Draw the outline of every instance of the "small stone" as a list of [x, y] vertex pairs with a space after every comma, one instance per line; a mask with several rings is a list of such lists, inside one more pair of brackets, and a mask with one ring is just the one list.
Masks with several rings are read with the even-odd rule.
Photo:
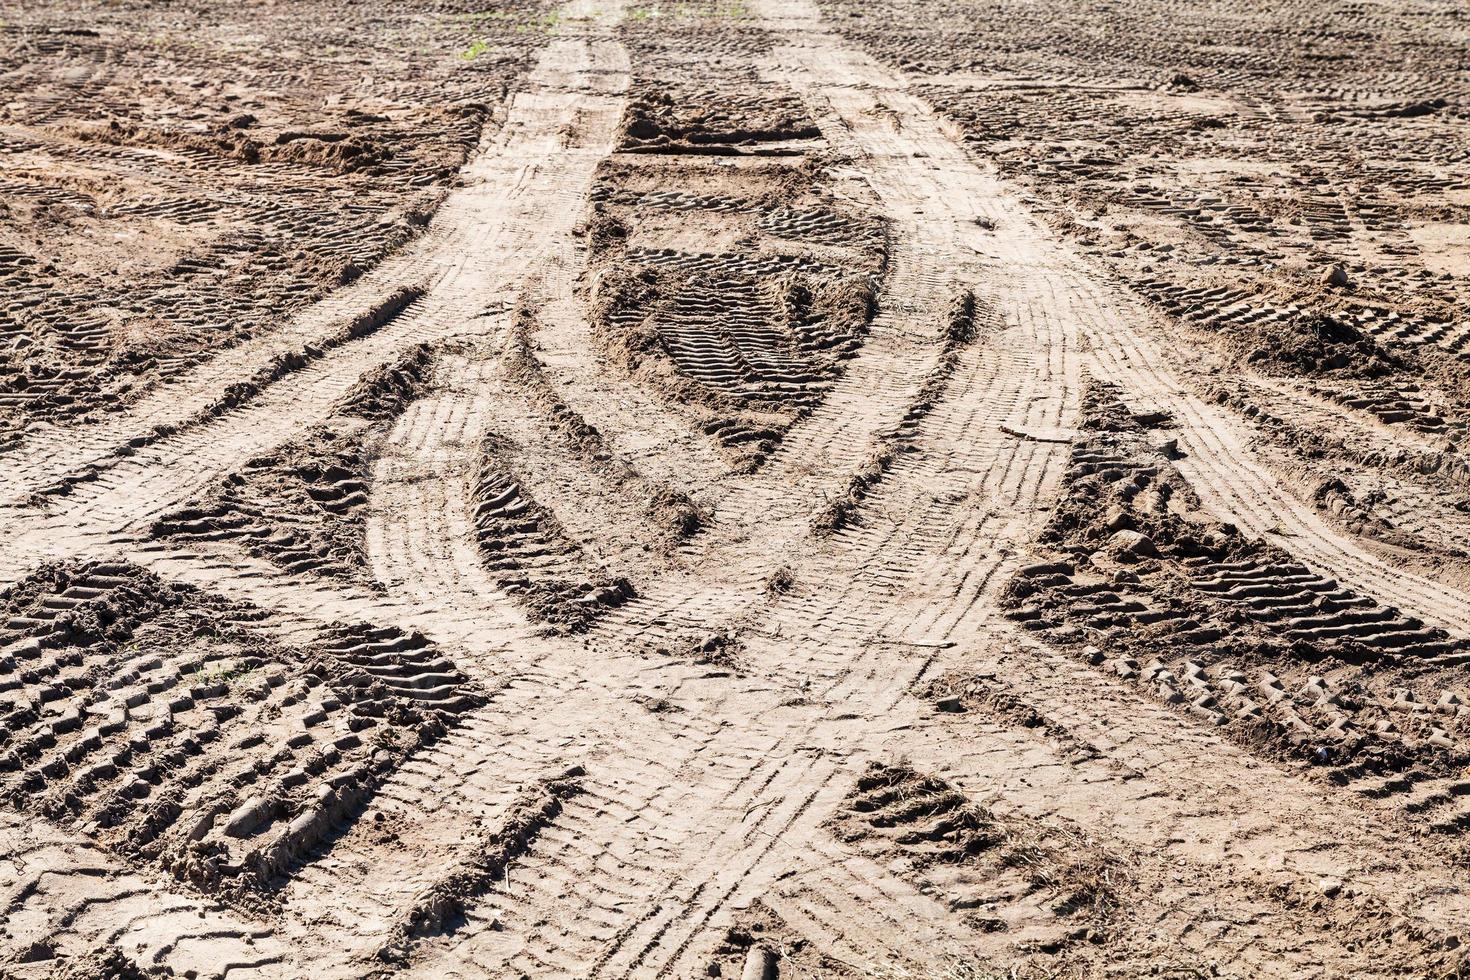
[[961, 698], [956, 696], [951, 696], [939, 699], [936, 705], [939, 711], [950, 713], [963, 713], [965, 709]]
[[1347, 287], [1350, 281], [1346, 270], [1339, 264], [1334, 264], [1325, 271], [1322, 277], [1322, 284], [1337, 287]]
[[1331, 898], [1335, 898], [1342, 892], [1343, 884], [1341, 881], [1333, 878], [1322, 878], [1319, 883], [1319, 888], [1326, 897]]
[[1157, 549], [1151, 538], [1135, 530], [1119, 530], [1109, 538], [1109, 546], [1116, 554], [1137, 558], [1157, 556]]

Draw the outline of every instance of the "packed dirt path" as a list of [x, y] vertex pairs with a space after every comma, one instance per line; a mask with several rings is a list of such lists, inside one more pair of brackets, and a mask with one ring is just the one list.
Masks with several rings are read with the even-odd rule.
[[[76, 396], [24, 398], [0, 460], [0, 563], [7, 614], [0, 646], [0, 977], [539, 977], [1460, 976], [1470, 911], [1463, 879], [1470, 574], [1405, 535], [1457, 528], [1457, 362], [1419, 358], [1325, 320], [1280, 337], [1331, 364], [1345, 345], [1373, 363], [1359, 375], [1280, 365], [1155, 304], [1156, 289], [1093, 248], [1097, 230], [1012, 173], [957, 90], [1152, 91], [1115, 60], [1101, 80], [986, 66], [982, 38], [949, 32], [949, 4], [912, 0], [888, 33], [839, 0], [665, 5], [580, 1], [421, 15], [422, 44], [443, 56], [444, 113], [481, 127], [453, 173], [406, 178], [393, 148], [316, 126], [251, 143], [190, 144], [181, 162], [225, 154], [246, 176], [378, 193], [370, 179], [441, 191], [405, 240], [313, 301], [80, 415], [98, 360], [36, 377]], [[46, 57], [106, 60], [131, 44], [125, 23], [83, 34], [62, 8], [13, 29]], [[420, 94], [400, 78], [395, 102], [342, 83], [343, 126], [394, 126]], [[61, 101], [0, 125], [3, 140], [81, 140]], [[1340, 414], [1341, 445], [1309, 443], [1280, 403]], [[1424, 525], [1389, 526], [1395, 498], [1385, 487], [1439, 501]], [[943, 79], [916, 52], [925, 45], [981, 47]], [[108, 69], [55, 65], [55, 84], [117, 85]], [[138, 128], [127, 153], [76, 153], [76, 168], [153, 152]], [[1221, 92], [1264, 105], [1244, 75], [1222, 73]], [[261, 101], [219, 132], [273, 125]], [[1189, 78], [1160, 85], [1161, 98], [1204, 99]], [[260, 30], [334, 32], [284, 14]], [[1324, 483], [1317, 469], [1349, 458], [1356, 468]], [[1360, 219], [1358, 255], [1383, 247]], [[1209, 28], [1229, 18], [1207, 6], [1190, 15]]]

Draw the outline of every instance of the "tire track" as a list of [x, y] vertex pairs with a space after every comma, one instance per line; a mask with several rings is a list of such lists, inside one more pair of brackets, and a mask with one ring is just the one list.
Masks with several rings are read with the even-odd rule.
[[[972, 161], [953, 139], [944, 138], [930, 108], [906, 92], [906, 84], [899, 74], [831, 45], [810, 57], [829, 60], [829, 72], [860, 89], [849, 98], [867, 98], [870, 91], [881, 91], [887, 108], [901, 117], [905, 130], [917, 125], [925, 137], [921, 152], [943, 162], [949, 181], [933, 190], [939, 198], [956, 178], [973, 192], [975, 207], [994, 225], [992, 234], [974, 247], [997, 282], [1035, 283], [1038, 302], [1028, 305], [1029, 316], [1041, 321], [1057, 319], [1076, 325], [1072, 335], [1087, 341], [1086, 363], [1098, 376], [1121, 385], [1145, 408], [1171, 410], [1180, 426], [1181, 446], [1190, 454], [1181, 466], [1218, 515], [1260, 534], [1279, 527], [1290, 538], [1286, 543], [1304, 559], [1366, 591], [1394, 602], [1431, 622], [1462, 633], [1470, 629], [1470, 601], [1459, 591], [1393, 568], [1333, 531], [1304, 504], [1291, 497], [1248, 448], [1248, 433], [1232, 417], [1194, 395], [1179, 379], [1166, 354], [1139, 326], [1153, 321], [1140, 303], [1126, 293], [1100, 285], [1099, 274], [1042, 228], [1004, 183]], [[779, 13], [789, 23], [814, 23], [815, 12], [793, 7]]]
[[[1155, 872], [1184, 868], [1194, 882], [1225, 874], [1297, 888], [1347, 864], [1355, 887], [1393, 898], [1409, 896], [1415, 920], [1451, 931], [1466, 925], [1468, 903], [1435, 854], [1404, 847], [1391, 826], [1357, 825], [1352, 812], [1095, 674], [1034, 646], [1017, 655], [1009, 628], [989, 628], [994, 594], [1051, 497], [1062, 464], [1081, 367], [1151, 377], [1107, 360], [1132, 325], [953, 142], [901, 80], [841, 45], [806, 2], [764, 2], [765, 21], [787, 42], [772, 67], [814, 103], [831, 140], [865, 166], [901, 233], [886, 320], [835, 392], [755, 478], [731, 482], [722, 523], [694, 551], [696, 575], [663, 580], [654, 599], [582, 644], [528, 636], [528, 626], [478, 570], [462, 465], [497, 407], [487, 366], [465, 357], [448, 367], [446, 391], [416, 403], [396, 426], [377, 475], [370, 545], [388, 595], [299, 581], [224, 548], [201, 555], [152, 548], [135, 553], [156, 570], [264, 604], [283, 635], [310, 636], [319, 620], [346, 618], [421, 628], [442, 644], [464, 644], [457, 666], [499, 695], [385, 780], [368, 812], [286, 887], [283, 936], [302, 948], [332, 943], [316, 966], [350, 975], [368, 968], [351, 961], [413, 901], [417, 866], [484, 821], [494, 825], [517, 789], [571, 762], [587, 767], [584, 786], [506, 872], [505, 885], [473, 899], [451, 935], [424, 940], [409, 971], [418, 975], [686, 976], [698, 973], [726, 928], [759, 897], [856, 966], [934, 967], [939, 952], [973, 939], [932, 897], [831, 840], [822, 824], [849, 788], [855, 763], [904, 753], [945, 774], [971, 795], [1038, 819], [1062, 815], [1138, 852]], [[538, 222], [553, 208], [558, 233], [484, 265], [468, 254], [430, 288], [425, 331], [453, 337], [484, 294], [508, 298], [547, 260], [563, 285], [571, 268], [565, 239], [614, 112], [626, 67], [617, 47], [583, 23], [552, 43], [537, 92], [518, 102], [526, 164], [507, 180], [509, 208]], [[824, 492], [843, 484], [879, 434], [898, 425], [934, 363], [935, 338], [922, 322], [960, 286], [990, 293], [1005, 326], [963, 351], [943, 395], [905, 437], [915, 451], [899, 456], [844, 530], [815, 541], [809, 520]], [[204, 432], [79, 493], [21, 544], [46, 554], [41, 536], [70, 528], [76, 542], [126, 538], [130, 520], [179, 489], [168, 469], [192, 451], [199, 470], [219, 466]], [[937, 716], [907, 691], [935, 671], [962, 667], [1003, 676], [1098, 753], [1079, 765], [1039, 732]], [[733, 607], [745, 634], [744, 675], [628, 650], [628, 637], [662, 639], [727, 618]], [[285, 415], [243, 414], [208, 430], [263, 441], [287, 437], [350, 372], [341, 369], [267, 396]], [[1243, 946], [1272, 934], [1343, 953], [1327, 928], [1296, 927], [1282, 902], [1238, 888], [1228, 891]], [[1210, 913], [1210, 894], [1178, 896], [1170, 927], [1185, 933]], [[642, 454], [662, 419], [634, 427], [620, 409], [605, 414]], [[767, 571], [789, 560], [796, 587], [779, 598], [763, 595]], [[994, 219], [999, 236], [974, 224], [971, 208]], [[273, 948], [240, 966], [286, 962]], [[479, 339], [492, 345], [503, 327], [492, 319]], [[882, 915], [851, 915], [846, 909], [879, 904]], [[1271, 964], [1241, 952], [1237, 961], [1258, 970]], [[127, 885], [117, 901], [152, 897]], [[555, 128], [574, 111], [573, 137]], [[1230, 467], [1228, 439], [1213, 466]], [[334, 903], [332, 921], [312, 917]]]
[[[1021, 770], [1009, 775], [1005, 742], [1019, 735], [962, 715], [899, 736], [890, 748], [941, 774], [974, 795], [1009, 810], [1018, 799], [1029, 817], [1071, 819], [1169, 866], [1217, 867], [1211, 893], [1188, 900], [1253, 905], [1265, 935], [1309, 927], [1284, 908], [1262, 901], [1252, 890], [1309, 889], [1325, 877], [1339, 878], [1366, 895], [1394, 896], [1395, 913], [1453, 936], [1470, 922], [1463, 889], [1454, 884], [1448, 893], [1421, 861], [1433, 861], [1426, 853], [1409, 866], [1381, 863], [1380, 856], [1400, 834], [1392, 822], [1356, 817], [1350, 806], [1328, 804], [1319, 791], [1272, 767], [1260, 766], [1239, 750], [1070, 659], [1019, 639], [1003, 627], [992, 630], [983, 654], [967, 662], [965, 669], [981, 676], [1001, 676], [1047, 710], [1075, 738], [1101, 753], [1090, 761], [1063, 761], [1064, 745], [1031, 749]], [[1292, 960], [1261, 959], [1260, 950], [1239, 937], [1221, 946], [1221, 954], [1239, 957], [1235, 969], [1288, 977], [1304, 966], [1309, 947], [1292, 951]], [[1328, 962], [1352, 962], [1330, 928], [1320, 928], [1316, 941], [1340, 950]], [[1219, 874], [1239, 880], [1236, 889], [1218, 883]]]
[[500, 610], [500, 629], [526, 630], [529, 626], [513, 612], [514, 599], [501, 591], [483, 566], [475, 541], [470, 494], [487, 417], [482, 410], [494, 385], [494, 364], [452, 356], [442, 359], [436, 376], [444, 390], [414, 402], [385, 439], [384, 454], [375, 468], [369, 498], [367, 546], [375, 579], [397, 595], [428, 601], [448, 611], [453, 608], [474, 609], [482, 618], [487, 607]]
[[535, 335], [537, 354], [556, 393], [572, 410], [610, 438], [615, 455], [652, 482], [688, 490], [700, 498], [716, 493], [730, 466], [716, 453], [714, 440], [695, 430], [660, 399], [620, 373], [606, 370], [599, 356], [600, 343], [592, 334], [585, 304], [577, 300], [575, 283], [586, 266], [581, 254], [567, 248], [543, 272], [539, 284], [546, 301], [538, 306], [539, 329]]
[[111, 947], [141, 966], [169, 968], [180, 976], [191, 970], [198, 977], [284, 978], [301, 975], [291, 948], [278, 940], [266, 924], [253, 922], [212, 902], [180, 894], [176, 889], [135, 872], [85, 838], [64, 832], [41, 821], [0, 812], [0, 922], [0, 964], [79, 958], [88, 953]]
[[939, 312], [948, 308], [956, 295], [982, 278], [985, 265], [976, 257], [983, 235], [961, 197], [945, 184], [954, 174], [933, 172], [934, 162], [889, 129], [882, 118], [865, 113], [873, 107], [864, 94], [840, 90], [811, 91], [808, 81], [767, 71], [805, 93], [810, 110], [833, 146], [858, 158], [892, 226], [888, 274], [875, 318], [861, 350], [812, 414], [789, 431], [774, 454], [753, 477], [729, 481], [729, 491], [715, 499], [716, 523], [688, 548], [689, 577], [706, 583], [701, 593], [684, 574], [646, 587], [645, 598], [608, 617], [608, 629], [629, 640], [672, 620], [697, 629], [722, 616], [735, 600], [729, 587], [733, 582], [746, 601], [758, 597], [770, 571], [811, 551], [811, 520], [824, 503], [838, 494], [883, 433], [901, 428], [922, 383], [934, 372], [942, 341]]
[[1098, 377], [1120, 384], [1131, 408], [1144, 412], [1161, 408], [1173, 414], [1184, 455], [1177, 464], [1211, 512], [1257, 536], [1270, 537], [1307, 564], [1366, 593], [1392, 603], [1434, 625], [1462, 635], [1470, 633], [1470, 598], [1459, 590], [1389, 564], [1333, 528], [1306, 503], [1296, 498], [1251, 447], [1251, 429], [1232, 415], [1204, 401], [1184, 384], [1156, 343], [1132, 324], [1151, 322], [1142, 307], [1123, 294], [1088, 300], [1087, 331], [1093, 339], [1093, 369]]
[[[123, 450], [123, 459], [94, 481], [83, 483], [45, 513], [46, 530], [15, 542], [6, 565], [22, 569], [37, 556], [54, 556], [104, 543], [174, 506], [248, 457], [278, 445], [305, 426], [322, 419], [363, 372], [417, 344], [481, 332], [477, 317], [510, 305], [525, 274], [546, 252], [546, 241], [570, 232], [596, 162], [607, 152], [604, 145], [576, 148], [579, 133], [605, 132], [616, 119], [620, 102], [597, 103], [619, 54], [582, 29], [593, 23], [583, 5], [572, 5], [567, 22], [578, 29], [550, 41], [510, 105], [506, 121], [494, 139], [464, 171], [464, 188], [450, 197], [434, 218], [436, 231], [365, 277], [362, 285], [315, 308], [283, 335], [227, 354], [155, 396], [183, 407], [163, 411], [151, 400], [95, 437], [99, 446], [136, 435], [135, 426], [188, 417], [213, 399], [228, 380], [248, 376], [282, 352], [318, 340], [326, 329], [359, 311], [356, 302], [408, 283], [425, 283], [424, 295], [391, 324], [286, 376], [242, 409], [137, 450]], [[34, 490], [64, 474], [78, 458], [70, 433], [53, 436], [67, 447], [37, 443], [22, 458], [40, 460], [41, 470], [20, 466], [13, 493]]]

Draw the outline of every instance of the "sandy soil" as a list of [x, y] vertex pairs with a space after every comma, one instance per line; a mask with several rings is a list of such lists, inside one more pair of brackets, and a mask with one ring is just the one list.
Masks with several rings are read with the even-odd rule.
[[1050, 0], [655, 0], [297, 0], [263, 3], [37, 0], [0, 7], [0, 765], [0, 977], [574, 978], [1439, 977], [1470, 975], [1470, 460], [1460, 448], [1470, 426], [1470, 20], [1448, 0], [1074, 4]]

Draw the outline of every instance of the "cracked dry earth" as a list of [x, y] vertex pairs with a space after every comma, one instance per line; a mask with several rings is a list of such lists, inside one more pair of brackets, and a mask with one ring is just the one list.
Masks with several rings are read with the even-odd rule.
[[1470, 460], [1460, 449], [1470, 423], [1470, 21], [1452, 0], [1222, 0], [1081, 5], [1055, 0], [696, 0], [474, 0], [110, 3], [41, 0], [0, 6], [0, 670], [0, 977], [828, 977], [1440, 977], [1470, 973]]

